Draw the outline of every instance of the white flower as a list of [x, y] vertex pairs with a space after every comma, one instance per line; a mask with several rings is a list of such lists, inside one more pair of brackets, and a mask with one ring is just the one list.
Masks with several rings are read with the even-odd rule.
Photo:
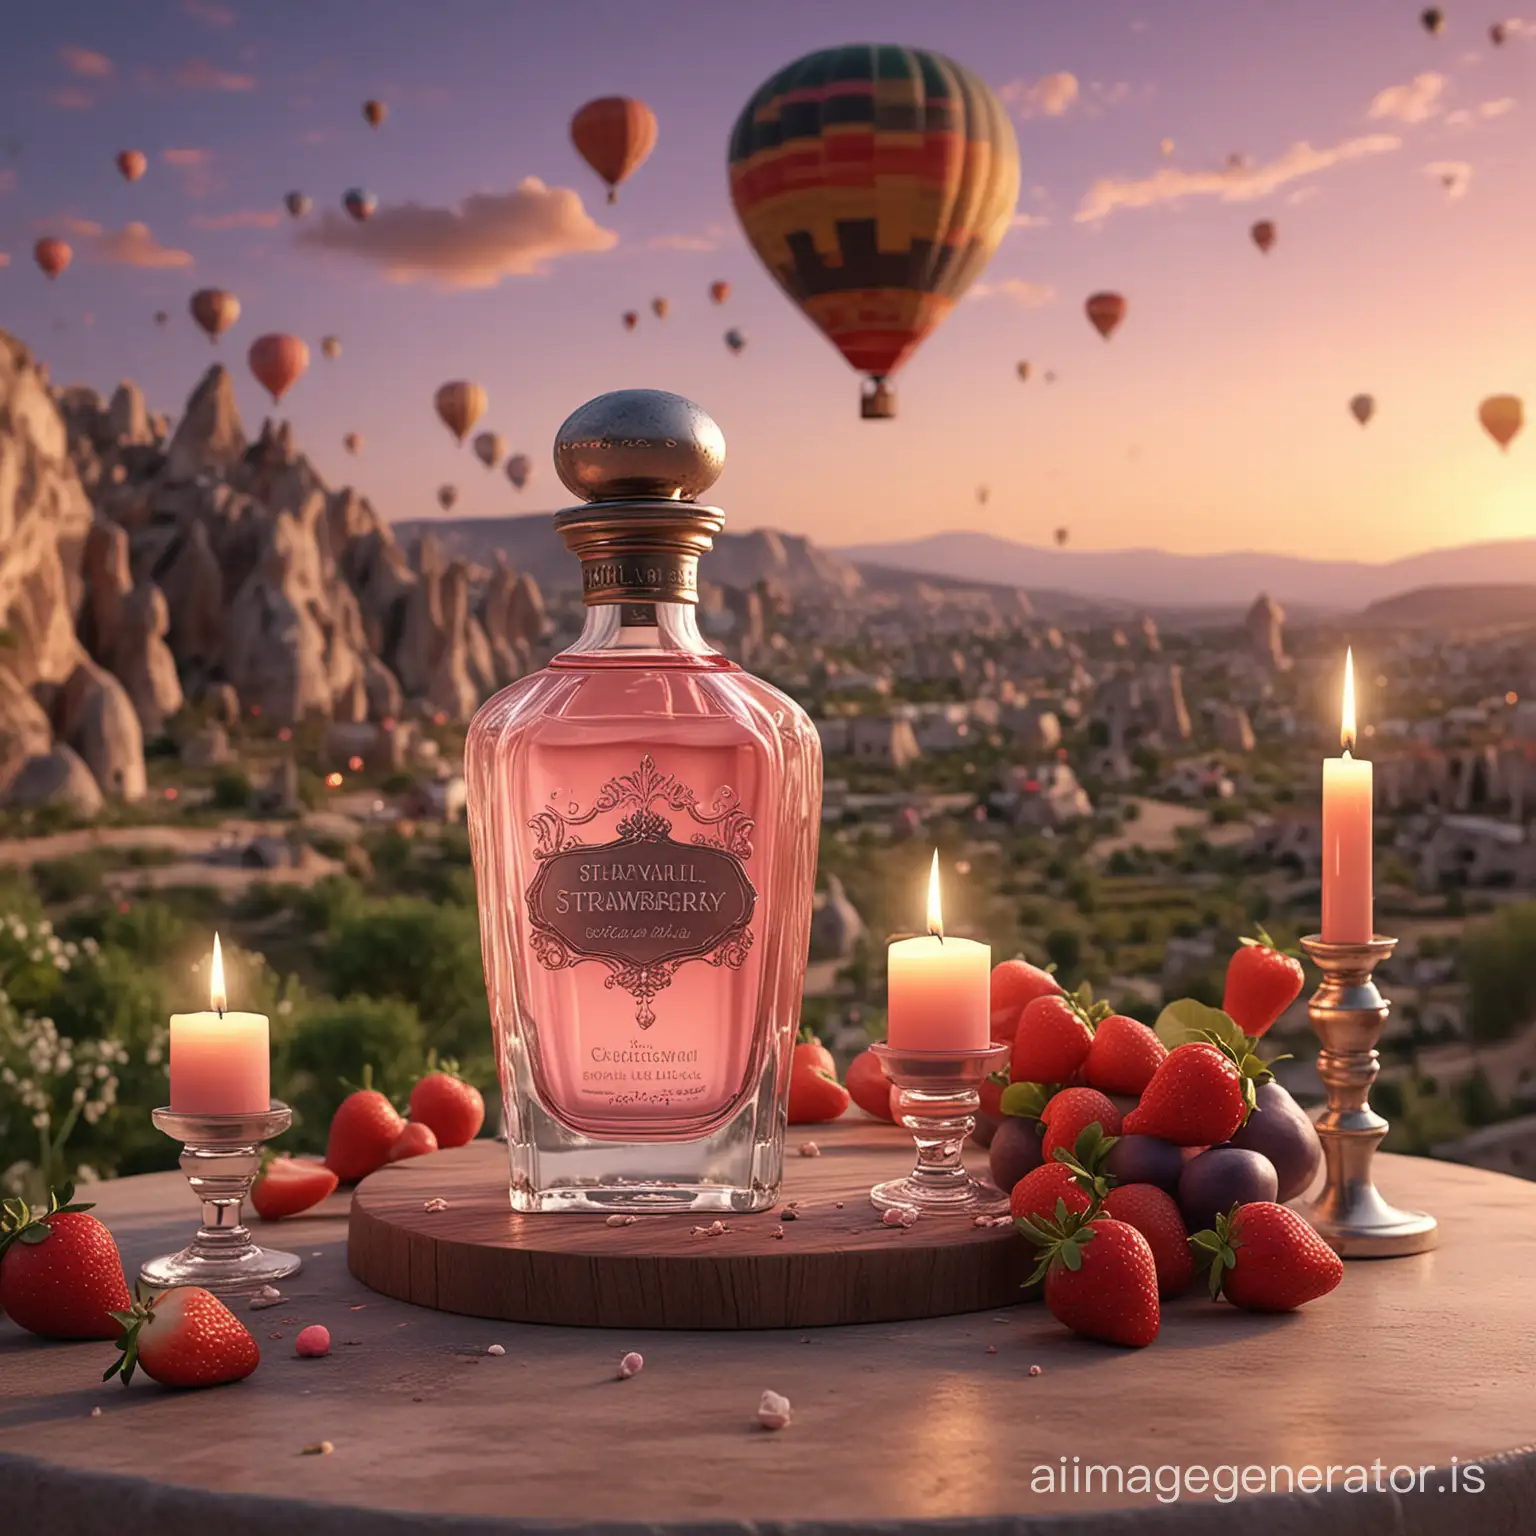
[[276, 1004], [276, 1012], [281, 1016], [287, 1016], [291, 1014], [293, 1010], [293, 1002], [289, 999], [283, 999]]

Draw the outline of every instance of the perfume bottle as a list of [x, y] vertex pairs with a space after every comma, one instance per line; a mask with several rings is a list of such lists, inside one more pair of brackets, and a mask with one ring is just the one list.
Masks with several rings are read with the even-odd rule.
[[558, 429], [554, 458], [562, 482], [586, 503], [557, 514], [554, 526], [580, 562], [586, 626], [571, 648], [486, 702], [469, 727], [465, 768], [486, 980], [504, 1100], [514, 1210], [747, 1212], [773, 1204], [781, 1177], [789, 1073], [808, 949], [820, 813], [821, 753], [816, 731], [797, 704], [706, 644], [696, 622], [698, 560], [724, 525], [723, 513], [698, 502], [723, 469], [725, 440], [713, 420], [693, 402], [663, 391], [627, 390], [597, 396]]

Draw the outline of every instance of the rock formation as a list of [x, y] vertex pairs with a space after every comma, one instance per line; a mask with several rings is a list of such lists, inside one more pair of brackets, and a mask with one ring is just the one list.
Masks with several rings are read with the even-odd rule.
[[99, 814], [104, 804], [104, 797], [95, 777], [80, 756], [63, 743], [57, 743], [44, 753], [30, 758], [10, 785], [5, 797], [8, 804], [21, 809], [33, 809], [48, 806], [64, 807], [82, 820]]
[[227, 477], [244, 458], [246, 442], [237, 407], [232, 380], [224, 366], [217, 364], [210, 368], [188, 400], [187, 407], [166, 450], [163, 478], [169, 482], [192, 481], [205, 472], [221, 478]]
[[82, 657], [60, 691], [55, 704], [55, 727], [58, 735], [84, 760], [107, 799], [135, 802], [143, 797], [147, 787], [143, 750], [143, 732], [133, 704], [120, 682], [108, 671]]
[[113, 651], [112, 670], [125, 687], [146, 736], [153, 738], [163, 733], [166, 723], [182, 708], [184, 697], [174, 657], [165, 639], [170, 627], [167, 603], [160, 589], [151, 582], [140, 583], [124, 602]]
[[1290, 661], [1284, 651], [1283, 630], [1285, 615], [1283, 608], [1266, 594], [1260, 594], [1247, 614], [1245, 625], [1253, 654], [1262, 666], [1271, 670], [1281, 671], [1289, 669]]
[[128, 533], [120, 525], [98, 519], [91, 524], [84, 546], [82, 561], [85, 597], [79, 619], [79, 636], [87, 651], [99, 662], [110, 665], [116, 647], [124, 602], [133, 589]]

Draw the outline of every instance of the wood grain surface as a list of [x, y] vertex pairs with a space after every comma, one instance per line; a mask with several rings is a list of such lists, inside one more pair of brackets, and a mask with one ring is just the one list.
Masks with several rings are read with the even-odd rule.
[[[912, 1228], [886, 1227], [867, 1197], [871, 1185], [907, 1170], [914, 1152], [907, 1133], [866, 1121], [798, 1130], [791, 1138], [780, 1205], [772, 1211], [721, 1218], [728, 1231], [704, 1236], [713, 1217], [670, 1214], [638, 1217], [632, 1225], [610, 1227], [601, 1214], [516, 1214], [509, 1209], [507, 1155], [499, 1143], [483, 1142], [389, 1166], [358, 1185], [349, 1231], [349, 1267], [356, 1278], [385, 1295], [438, 1310], [510, 1321], [597, 1327], [689, 1329], [793, 1328], [923, 1318], [1017, 1304], [1031, 1262], [1010, 1228], [978, 1228], [970, 1217], [922, 1217]], [[820, 1149], [816, 1157], [800, 1156], [796, 1149], [809, 1141]], [[450, 1202], [443, 1212], [426, 1209], [435, 1197]]]

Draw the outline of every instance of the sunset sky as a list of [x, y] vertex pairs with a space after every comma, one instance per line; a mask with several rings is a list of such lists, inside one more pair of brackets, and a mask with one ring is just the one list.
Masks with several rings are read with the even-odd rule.
[[[1490, 46], [1497, 7], [1448, 4], [1446, 32], [1430, 38], [1408, 0], [1078, 0], [926, 0], [647, 1], [415, 0], [81, 0], [8, 7], [0, 64], [0, 325], [29, 343], [61, 382], [140, 381], [154, 407], [176, 412], [213, 353], [185, 312], [194, 287], [231, 287], [245, 311], [216, 353], [233, 369], [248, 430], [258, 426], [267, 400], [244, 366], [250, 340], [274, 329], [304, 336], [315, 356], [284, 404], [302, 445], [333, 484], [351, 479], [391, 518], [430, 514], [439, 483], [456, 482], [467, 514], [549, 510], [565, 500], [548, 462], [554, 429], [571, 409], [602, 389], [649, 384], [692, 396], [722, 424], [730, 462], [715, 494], [734, 527], [776, 526], [842, 545], [973, 526], [1034, 543], [1065, 523], [1077, 548], [1249, 549], [1384, 559], [1429, 547], [1536, 533], [1536, 428], [1501, 455], [1475, 421], [1485, 394], [1536, 394], [1535, 20]], [[1019, 217], [978, 286], [899, 375], [900, 419], [861, 423], [856, 376], [764, 273], [738, 231], [726, 188], [725, 138], [746, 97], [776, 68], [813, 49], [864, 38], [934, 48], [972, 67], [1011, 104], [1023, 162]], [[570, 113], [590, 96], [639, 95], [659, 116], [659, 145], [611, 207], [566, 134]], [[492, 402], [485, 422], [535, 459], [536, 481], [521, 495], [455, 445], [431, 412], [433, 389], [455, 376], [479, 380]], [[1082, 300], [1101, 287], [1125, 293], [1129, 317], [1108, 345], [1086, 323]], [[338, 202], [357, 183], [379, 196], [380, 214], [352, 243]], [[30, 259], [40, 234], [71, 240], [75, 264], [49, 284]], [[148, 175], [125, 185], [112, 160], [125, 147], [150, 156]], [[1378, 397], [1378, 417], [1362, 432], [1346, 409], [1361, 390]], [[1261, 217], [1277, 221], [1279, 244], [1261, 257], [1247, 231]], [[290, 188], [312, 194], [316, 211], [296, 223], [280, 207]], [[359, 110], [370, 95], [389, 103], [387, 124], [371, 131]], [[713, 278], [734, 284], [727, 306], [707, 302]], [[720, 338], [734, 324], [749, 342], [735, 358]], [[368, 440], [355, 461], [340, 446], [349, 429]], [[342, 338], [340, 360], [319, 357], [324, 333]], [[654, 294], [672, 300], [665, 323], [648, 314]]]

